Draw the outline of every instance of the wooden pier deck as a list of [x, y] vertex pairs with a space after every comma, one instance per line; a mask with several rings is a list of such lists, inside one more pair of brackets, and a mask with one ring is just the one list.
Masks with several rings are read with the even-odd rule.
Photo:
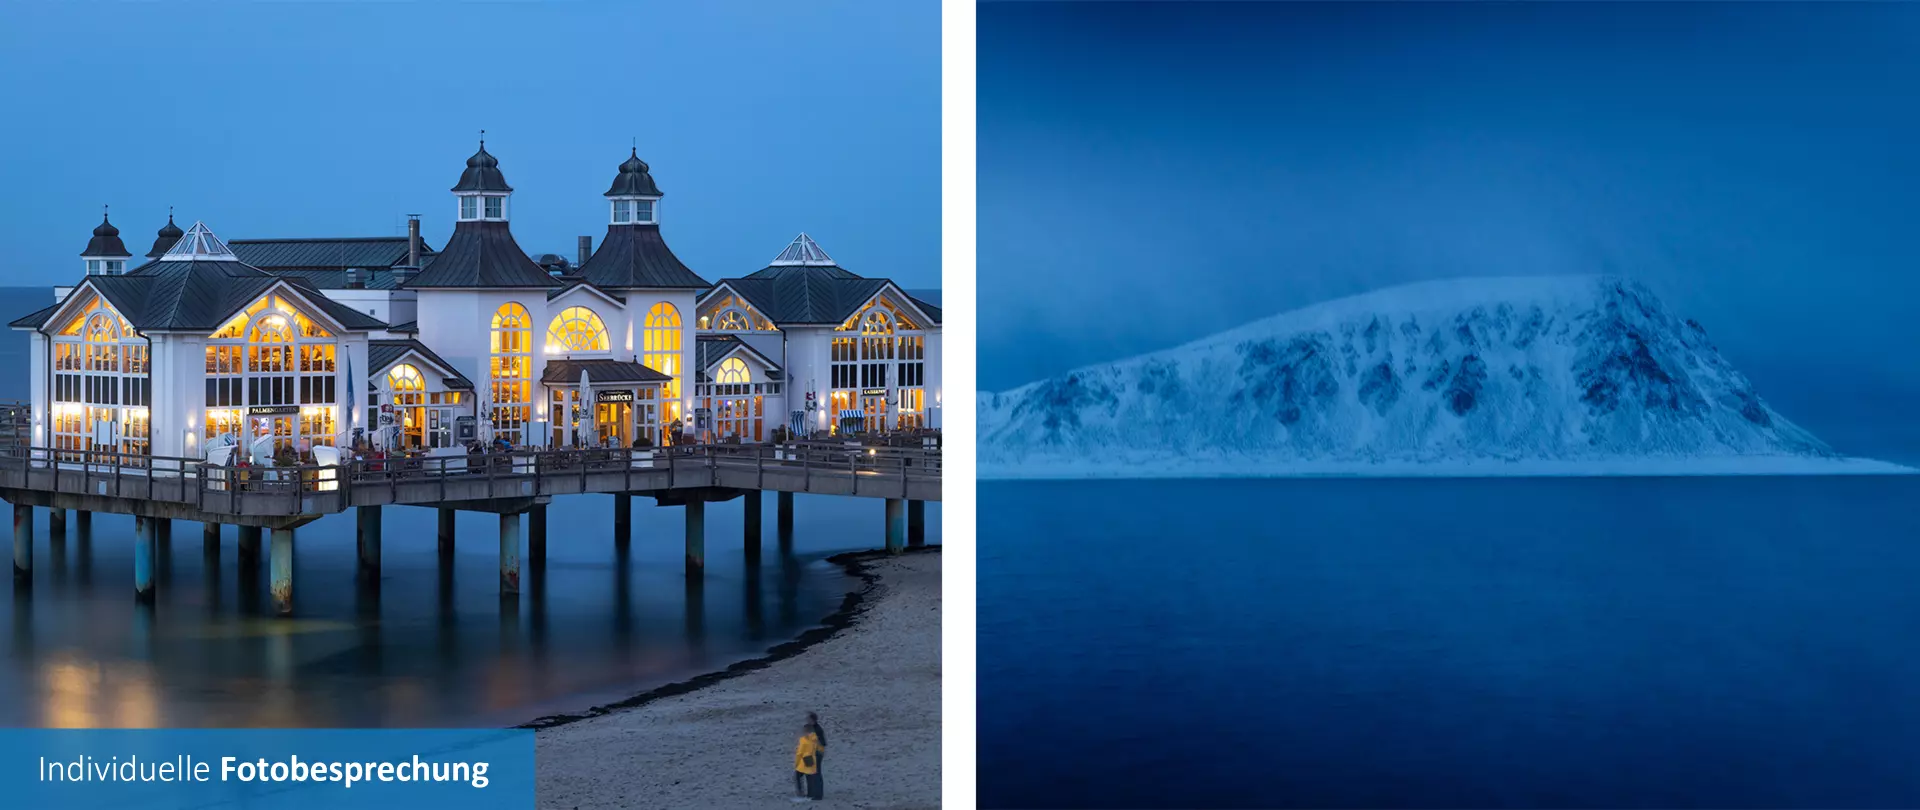
[[206, 523], [209, 543], [217, 543], [220, 523], [239, 526], [241, 565], [259, 562], [263, 531], [271, 531], [270, 560], [274, 604], [279, 615], [292, 615], [292, 555], [295, 529], [326, 515], [358, 508], [357, 539], [361, 571], [369, 581], [378, 582], [383, 506], [416, 506], [439, 509], [441, 552], [451, 552], [455, 510], [499, 514], [502, 595], [517, 595], [523, 547], [537, 564], [546, 554], [546, 507], [554, 496], [598, 493], [614, 495], [614, 543], [629, 542], [631, 496], [652, 496], [660, 505], [684, 507], [687, 576], [702, 577], [705, 565], [704, 508], [708, 502], [745, 498], [746, 553], [759, 554], [763, 492], [778, 493], [778, 523], [784, 532], [792, 526], [793, 493], [884, 499], [884, 545], [893, 552], [924, 542], [924, 502], [941, 500], [941, 463], [939, 447], [867, 447], [844, 442], [801, 442], [779, 445], [719, 444], [670, 448], [534, 450], [411, 458], [355, 459], [338, 464], [261, 467], [210, 464], [205, 460], [25, 446], [0, 439], [0, 497], [13, 504], [15, 589], [32, 587], [33, 510], [46, 507], [51, 530], [62, 533], [70, 510], [86, 525], [94, 512], [135, 515], [135, 596], [143, 602], [153, 599], [156, 539], [170, 536], [172, 519]]

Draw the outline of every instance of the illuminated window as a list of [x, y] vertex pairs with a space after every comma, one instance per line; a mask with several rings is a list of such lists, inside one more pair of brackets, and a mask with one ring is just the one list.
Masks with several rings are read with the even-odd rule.
[[735, 357], [726, 359], [721, 365], [717, 378], [717, 383], [724, 385], [731, 384], [746, 384], [751, 383], [751, 376], [749, 368], [742, 359]]
[[150, 452], [147, 424], [150, 389], [147, 341], [103, 299], [95, 295], [53, 338], [50, 348], [52, 372], [50, 392], [51, 416], [49, 423], [52, 445], [60, 450], [113, 452], [143, 455]]
[[424, 377], [417, 367], [410, 364], [398, 364], [388, 373], [388, 387], [390, 392], [419, 392], [425, 390]]
[[[262, 296], [208, 337], [205, 348], [203, 433], [208, 440], [230, 434], [245, 448], [249, 441], [271, 437], [275, 449], [291, 446], [301, 449], [338, 443], [338, 349], [332, 333], [301, 310], [290, 298], [276, 294]], [[248, 407], [272, 408], [275, 412], [246, 416]]]
[[746, 331], [752, 329], [744, 314], [736, 310], [730, 309], [720, 314], [716, 328], [721, 331]]
[[646, 317], [643, 336], [643, 364], [673, 378], [666, 386], [665, 397], [668, 401], [667, 420], [678, 418], [677, 407], [672, 401], [680, 397], [680, 356], [682, 348], [681, 320], [677, 308], [667, 302], [659, 302], [653, 306]]
[[566, 352], [605, 352], [610, 349], [606, 330], [600, 317], [587, 307], [568, 307], [553, 319], [547, 333], [546, 350], [550, 355]]
[[532, 320], [526, 308], [517, 303], [510, 302], [501, 306], [493, 316], [490, 337], [490, 408], [487, 415], [491, 422], [494, 435], [516, 445], [525, 443], [527, 424], [531, 419], [533, 390], [532, 379]]

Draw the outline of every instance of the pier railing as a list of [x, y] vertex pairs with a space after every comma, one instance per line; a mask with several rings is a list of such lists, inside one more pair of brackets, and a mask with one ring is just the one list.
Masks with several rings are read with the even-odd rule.
[[716, 444], [650, 449], [532, 449], [501, 452], [349, 459], [337, 465], [306, 464], [287, 466], [217, 465], [198, 459], [83, 450], [0, 445], [0, 488], [178, 504], [202, 512], [269, 516], [333, 513], [352, 506], [498, 500], [572, 494], [707, 488], [784, 491], [922, 500], [940, 500], [941, 457], [938, 448], [861, 446], [830, 442], [796, 442], [782, 445]]

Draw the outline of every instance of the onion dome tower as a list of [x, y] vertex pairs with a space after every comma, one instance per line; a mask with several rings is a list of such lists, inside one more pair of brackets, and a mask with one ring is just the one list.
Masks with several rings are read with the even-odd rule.
[[103, 222], [93, 230], [91, 239], [82, 254], [85, 270], [88, 275], [123, 275], [126, 269], [126, 260], [132, 256], [120, 238], [120, 231], [112, 225], [103, 210]]
[[610, 222], [607, 234], [599, 247], [576, 273], [588, 283], [605, 290], [659, 289], [704, 289], [711, 286], [677, 258], [665, 243], [660, 231], [659, 200], [663, 196], [651, 174], [647, 163], [638, 158], [636, 149], [626, 161], [619, 165], [617, 175], [605, 196], [610, 202]]
[[458, 182], [451, 190], [459, 202], [454, 232], [432, 263], [404, 285], [409, 289], [552, 288], [563, 284], [531, 259], [517, 244], [509, 229], [508, 199], [512, 191], [499, 167], [499, 160], [486, 151], [483, 138], [478, 151], [468, 159]]
[[180, 240], [184, 233], [174, 222], [173, 215], [170, 209], [168, 223], [158, 231], [152, 247], [146, 257], [150, 259], [156, 259], [163, 255]]

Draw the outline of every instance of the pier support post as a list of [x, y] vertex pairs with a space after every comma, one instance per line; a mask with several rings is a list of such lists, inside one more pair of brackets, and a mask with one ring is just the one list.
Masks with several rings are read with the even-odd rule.
[[238, 542], [237, 547], [237, 556], [239, 564], [243, 569], [250, 568], [256, 568], [261, 558], [262, 533], [262, 527], [241, 525], [237, 527]]
[[704, 501], [693, 500], [685, 505], [685, 539], [686, 573], [688, 577], [704, 577]]
[[49, 508], [49, 529], [51, 534], [64, 534], [67, 529], [67, 510], [63, 508], [56, 508]]
[[629, 543], [631, 539], [631, 519], [632, 495], [624, 493], [613, 493], [614, 505], [614, 540], [617, 545], [623, 546]]
[[761, 556], [763, 531], [762, 526], [763, 496], [759, 490], [748, 490], [744, 497], [744, 531], [745, 553], [748, 559], [757, 560]]
[[171, 519], [165, 518], [150, 518], [149, 521], [153, 523], [155, 527], [155, 533], [157, 541], [163, 545], [170, 546], [171, 538]]
[[155, 599], [155, 561], [158, 529], [155, 521], [145, 517], [135, 516], [136, 534], [134, 560], [134, 586], [136, 601], [142, 603], [152, 603]]
[[917, 500], [908, 500], [907, 505], [907, 544], [911, 549], [925, 546], [925, 501]]
[[793, 513], [794, 509], [792, 492], [782, 491], [777, 494], [777, 530], [781, 537], [786, 538], [791, 536], [793, 527]]
[[535, 504], [529, 512], [528, 541], [530, 563], [536, 567], [544, 565], [546, 556], [547, 534], [547, 504]]
[[903, 499], [888, 498], [885, 502], [885, 520], [886, 548], [889, 553], [898, 554], [904, 550], [905, 527], [905, 503]]
[[29, 505], [15, 504], [13, 508], [13, 578], [16, 588], [30, 587], [32, 579], [33, 524], [33, 507]]
[[381, 566], [382, 520], [381, 506], [358, 506], [357, 515], [358, 573], [361, 580], [370, 582], [379, 580]]
[[78, 532], [83, 533], [91, 532], [91, 512], [84, 510], [76, 510], [76, 527]]
[[217, 558], [218, 549], [221, 541], [221, 524], [214, 522], [206, 522], [203, 527], [203, 550]]
[[270, 589], [276, 615], [284, 617], [293, 614], [293, 550], [295, 529], [291, 528], [273, 528], [270, 534]]
[[522, 519], [521, 514], [500, 514], [500, 588], [502, 596], [517, 595], [520, 591], [520, 562]]
[[438, 513], [438, 544], [439, 552], [443, 555], [448, 555], [453, 552], [455, 545], [455, 520], [456, 510], [447, 508], [439, 508]]

